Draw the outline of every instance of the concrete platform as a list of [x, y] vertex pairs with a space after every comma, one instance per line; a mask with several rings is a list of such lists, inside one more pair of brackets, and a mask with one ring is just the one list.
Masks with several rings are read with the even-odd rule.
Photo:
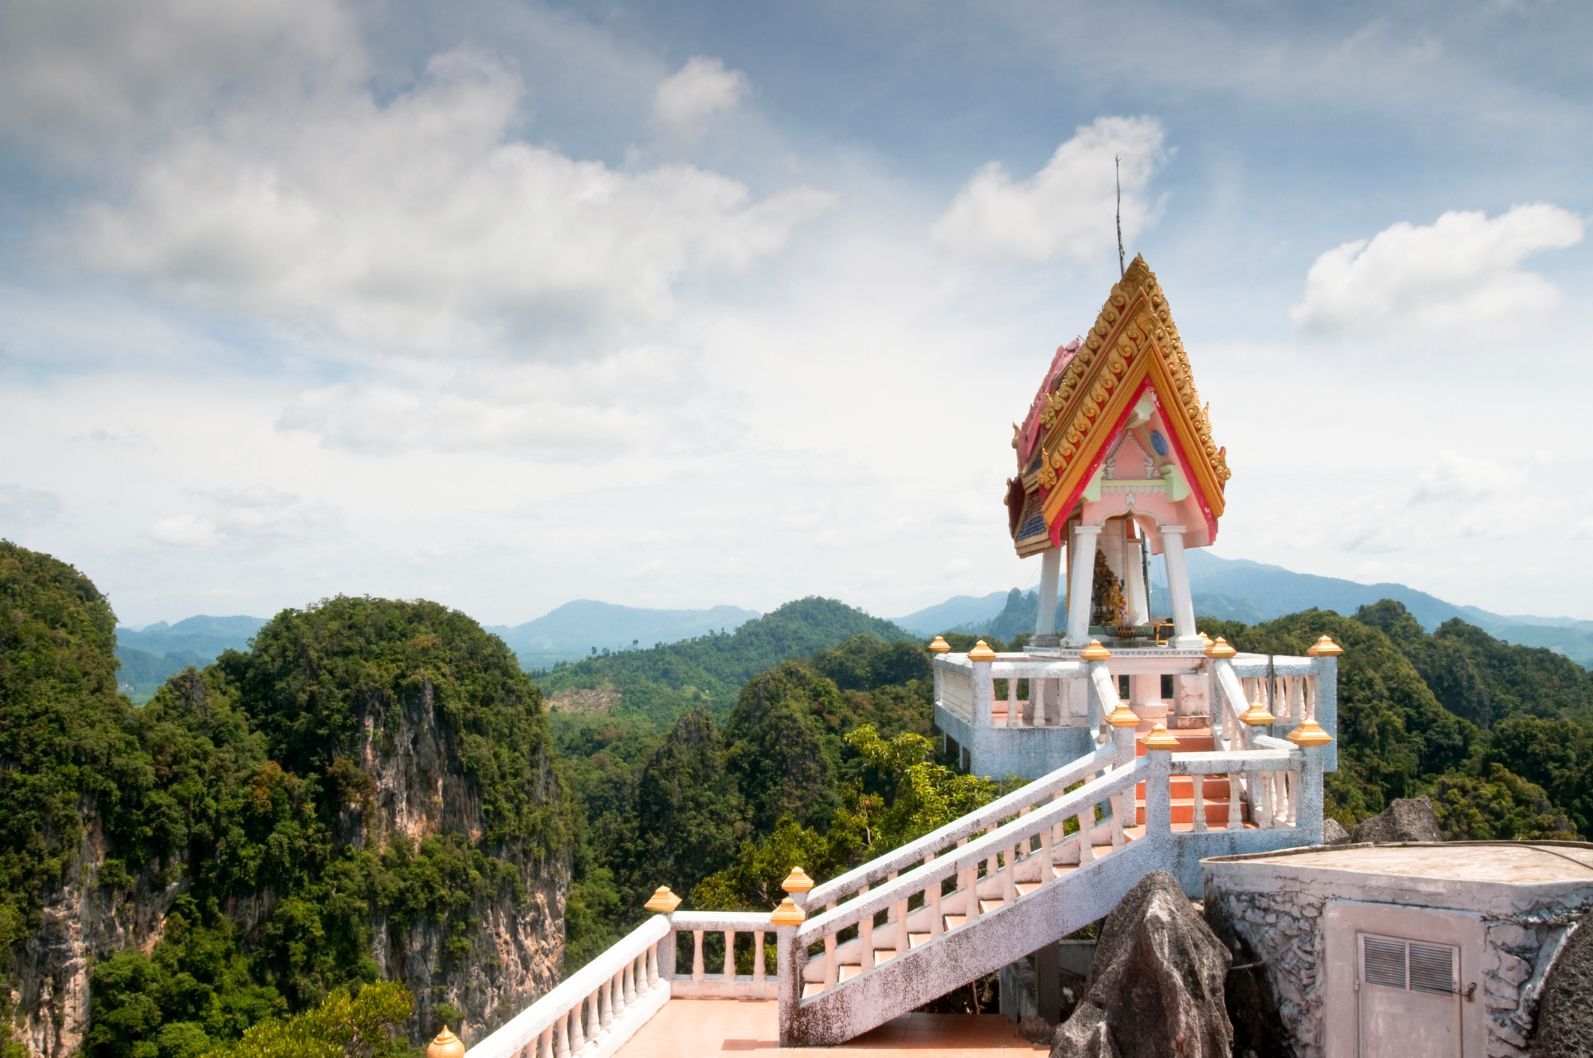
[[778, 1003], [767, 1000], [700, 999], [672, 999], [616, 1053], [623, 1058], [698, 1058], [705, 1055], [782, 1054], [812, 1058], [865, 1055], [869, 1058], [966, 1058], [998, 1051], [1031, 1055], [1048, 1053], [1049, 1047], [1031, 1044], [1016, 1035], [1014, 1024], [1002, 1015], [961, 1015], [909, 1014], [891, 1021], [839, 1047], [799, 1048], [782, 1049], [778, 1042]]
[[1563, 882], [1593, 883], [1593, 846], [1581, 843], [1458, 842], [1437, 844], [1361, 845], [1310, 848], [1233, 858], [1228, 861], [1440, 881], [1501, 883], [1523, 885]]

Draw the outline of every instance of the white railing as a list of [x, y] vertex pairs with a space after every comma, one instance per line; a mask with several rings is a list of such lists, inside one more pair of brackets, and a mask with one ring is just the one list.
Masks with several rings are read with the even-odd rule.
[[669, 917], [656, 914], [469, 1050], [466, 1058], [602, 1058], [615, 1052], [670, 997], [674, 939]]
[[973, 716], [973, 674], [971, 670], [937, 665], [936, 682], [938, 690], [936, 704], [951, 714], [971, 723]]
[[[793, 946], [809, 998], [840, 983], [841, 965], [856, 965], [860, 972], [873, 968], [881, 950], [896, 958], [913, 948], [915, 934], [930, 943], [952, 929], [968, 929], [985, 913], [984, 903], [1012, 904], [1048, 881], [1045, 868], [1063, 858], [1084, 867], [1094, 861], [1097, 842], [1119, 848], [1125, 843], [1124, 806], [1146, 771], [1143, 758], [1111, 768], [1090, 782], [925, 862], [877, 887], [857, 890], [854, 896], [797, 927]], [[818, 945], [823, 952], [810, 959], [802, 956]], [[883, 927], [875, 921], [882, 911], [888, 916]]]
[[1052, 802], [1069, 787], [1095, 778], [1127, 756], [1116, 747], [1109, 747], [1075, 761], [919, 838], [815, 887], [806, 896], [805, 906], [831, 908], [906, 870], [933, 861], [949, 848], [963, 844], [976, 835], [993, 831], [1006, 821]]
[[[690, 935], [692, 939], [692, 955], [687, 972], [677, 972], [671, 979], [671, 993], [673, 997], [753, 998], [774, 999], [777, 993], [776, 979], [768, 973], [765, 938], [772, 940], [775, 932], [768, 913], [677, 911], [670, 917], [677, 935]], [[704, 960], [704, 938], [717, 934], [722, 938], [723, 952], [717, 972], [709, 973]], [[739, 974], [737, 968], [737, 941], [739, 937], [750, 947], [750, 974]]]

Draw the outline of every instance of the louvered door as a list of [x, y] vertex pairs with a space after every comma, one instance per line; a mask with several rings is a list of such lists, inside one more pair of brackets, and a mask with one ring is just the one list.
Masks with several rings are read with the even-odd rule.
[[1358, 996], [1360, 1058], [1461, 1058], [1460, 999], [1458, 988], [1459, 949], [1450, 945], [1368, 933], [1357, 934], [1358, 971], [1356, 985]]

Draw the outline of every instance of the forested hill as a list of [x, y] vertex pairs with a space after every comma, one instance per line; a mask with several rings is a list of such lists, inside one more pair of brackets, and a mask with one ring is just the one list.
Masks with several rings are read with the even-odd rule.
[[673, 644], [661, 644], [649, 649], [608, 653], [534, 675], [555, 711], [616, 713], [667, 723], [693, 708], [701, 707], [722, 715], [732, 707], [743, 685], [754, 675], [786, 660], [806, 657], [861, 633], [887, 640], [907, 639], [907, 634], [894, 625], [834, 600], [811, 596], [787, 604], [728, 633], [713, 633]]
[[[133, 707], [116, 689], [112, 609], [86, 576], [50, 557], [0, 541], [0, 876], [0, 1058], [27, 1054], [195, 1058], [236, 1040], [248, 1027], [292, 1035], [281, 1016], [331, 1006], [329, 1018], [348, 1014], [348, 990], [383, 977], [398, 982], [353, 1000], [376, 1011], [358, 1054], [386, 1058], [463, 1017], [479, 1033], [547, 990], [559, 971], [573, 819], [553, 769], [540, 695], [503, 643], [466, 616], [433, 603], [344, 597], [280, 614], [259, 629], [248, 652], [227, 651], [209, 668], [178, 673], [145, 706]], [[406, 1039], [386, 1046], [381, 1026], [401, 1022]], [[244, 1054], [329, 1053], [302, 1043], [298, 1050], [245, 1049]]]

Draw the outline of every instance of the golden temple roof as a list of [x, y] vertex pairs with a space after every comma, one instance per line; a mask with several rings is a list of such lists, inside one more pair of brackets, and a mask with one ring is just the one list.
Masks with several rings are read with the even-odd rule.
[[[1112, 290], [1085, 340], [1062, 348], [1014, 441], [1026, 500], [1013, 513], [1015, 539], [1025, 536], [1018, 523], [1032, 524], [1039, 515], [1054, 541], [1142, 395], [1152, 389], [1178, 456], [1212, 531], [1224, 508], [1224, 488], [1230, 476], [1225, 451], [1214, 443], [1206, 410], [1200, 403], [1189, 361], [1160, 284], [1139, 255]], [[1020, 543], [1020, 554], [1033, 551]]]

